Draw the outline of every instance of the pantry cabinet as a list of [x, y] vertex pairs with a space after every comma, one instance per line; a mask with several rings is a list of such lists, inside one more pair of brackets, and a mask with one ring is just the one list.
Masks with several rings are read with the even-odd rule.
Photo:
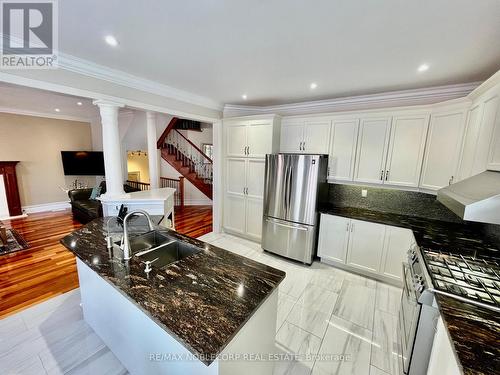
[[281, 129], [281, 137], [280, 152], [298, 153], [319, 154], [328, 154], [329, 148], [331, 120], [311, 119], [306, 120], [302, 119], [290, 119], [292, 120], [283, 121]]
[[449, 185], [458, 180], [457, 176], [463, 138], [465, 123], [465, 112], [462, 110], [439, 113], [431, 115], [430, 126], [427, 139], [427, 147], [424, 158], [420, 187], [425, 189], [436, 190]]
[[408, 250], [415, 242], [412, 230], [363, 221], [327, 214], [321, 214], [318, 241], [318, 256], [324, 262], [333, 264], [349, 270], [353, 270], [382, 280], [400, 284], [402, 280], [401, 270], [402, 262], [406, 259]]
[[265, 155], [278, 152], [279, 142], [279, 130], [280, 122], [277, 116], [258, 116], [223, 120], [225, 144], [225, 163], [224, 184], [225, 188], [223, 206], [223, 227], [225, 231], [258, 241], [261, 237], [262, 225], [264, 178], [265, 172]]

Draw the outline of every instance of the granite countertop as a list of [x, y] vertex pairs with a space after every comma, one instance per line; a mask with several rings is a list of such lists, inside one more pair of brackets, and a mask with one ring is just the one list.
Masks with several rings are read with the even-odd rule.
[[[110, 255], [106, 246], [105, 236], [106, 230], [106, 217], [95, 220], [62, 239], [61, 242], [82, 261], [130, 300], [194, 354], [199, 355], [205, 364], [209, 365], [231, 340], [266, 299], [278, 286], [285, 276], [284, 272], [203, 242], [164, 228], [158, 229], [179, 240], [199, 247], [203, 250], [161, 269], [153, 269], [147, 279], [143, 265], [134, 257], [126, 264]], [[128, 223], [136, 229], [147, 227], [143, 218], [138, 217]], [[160, 217], [152, 217], [157, 223]]]
[[[489, 375], [495, 373], [500, 373], [500, 316], [493, 311], [438, 294], [435, 295], [443, 319], [464, 374], [482, 374]], [[481, 234], [474, 231], [468, 226], [458, 223], [452, 223], [418, 217], [350, 207], [339, 207], [328, 203], [321, 206], [319, 210], [322, 213], [399, 227], [411, 229], [419, 246], [423, 248], [435, 251], [456, 252], [461, 248], [474, 251], [479, 257], [500, 259], [500, 251], [497, 246], [487, 241]]]

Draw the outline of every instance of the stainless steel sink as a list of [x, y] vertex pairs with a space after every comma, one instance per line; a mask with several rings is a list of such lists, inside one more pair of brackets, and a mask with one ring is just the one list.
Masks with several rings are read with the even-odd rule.
[[186, 244], [154, 230], [138, 236], [131, 238], [129, 242], [132, 254], [140, 259], [141, 262], [151, 262], [151, 265], [155, 268], [160, 268], [184, 258], [197, 253], [202, 250], [192, 245]]

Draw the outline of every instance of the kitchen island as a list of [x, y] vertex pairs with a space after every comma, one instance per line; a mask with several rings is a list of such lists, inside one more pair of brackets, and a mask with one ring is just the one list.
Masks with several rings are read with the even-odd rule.
[[[128, 370], [133, 374], [177, 373], [216, 374], [261, 374], [272, 373], [273, 362], [261, 360], [274, 353], [274, 338], [276, 327], [277, 301], [277, 287], [285, 276], [284, 272], [167, 229], [159, 228], [161, 232], [181, 242], [198, 247], [201, 251], [162, 268], [153, 268], [148, 274], [143, 271], [145, 267], [136, 256], [127, 262], [117, 259], [113, 252], [108, 251], [105, 238], [107, 218], [99, 218], [62, 239], [62, 243], [76, 255], [85, 320], [103, 340]], [[128, 223], [138, 231], [146, 231], [146, 221], [138, 217]], [[160, 217], [152, 217], [157, 223]]]

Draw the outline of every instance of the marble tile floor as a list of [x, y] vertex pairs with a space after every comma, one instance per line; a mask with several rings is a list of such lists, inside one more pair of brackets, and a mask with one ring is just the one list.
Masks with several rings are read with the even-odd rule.
[[[396, 341], [397, 314], [401, 289], [316, 262], [309, 267], [263, 252], [259, 244], [226, 234], [209, 233], [199, 239], [285, 271], [287, 276], [280, 286], [279, 294], [276, 340], [277, 351], [287, 355], [288, 360], [275, 364], [275, 375], [320, 374], [399, 375]], [[0, 374], [127, 374], [126, 370], [106, 346], [84, 321], [79, 303], [80, 295], [77, 289], [25, 310], [0, 321]]]

